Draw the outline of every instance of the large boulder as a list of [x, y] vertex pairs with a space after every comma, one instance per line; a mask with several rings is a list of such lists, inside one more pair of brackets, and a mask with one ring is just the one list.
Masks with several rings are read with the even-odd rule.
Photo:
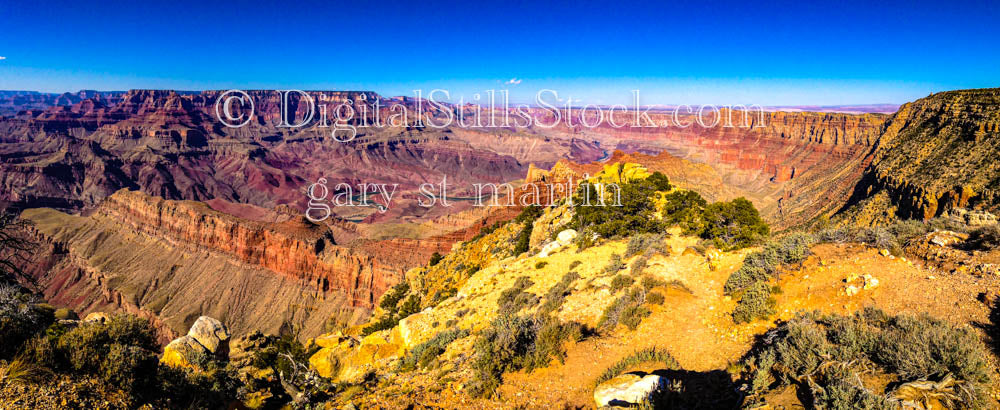
[[228, 342], [230, 338], [230, 332], [228, 328], [219, 321], [213, 318], [205, 316], [200, 316], [191, 327], [187, 335], [194, 339], [203, 346], [209, 352], [221, 356], [228, 354]]
[[191, 368], [198, 368], [197, 362], [198, 356], [203, 355], [208, 353], [207, 349], [192, 337], [185, 335], [170, 342], [164, 349], [164, 353], [160, 360], [161, 363], [172, 367]]
[[228, 359], [229, 350], [230, 330], [218, 320], [205, 316], [200, 316], [189, 330], [188, 334], [171, 341], [164, 349], [164, 354], [159, 361], [165, 365], [177, 367], [199, 368], [199, 362], [214, 355], [217, 359]]
[[614, 406], [626, 407], [639, 405], [653, 398], [656, 393], [667, 387], [667, 379], [654, 374], [646, 374], [642, 372], [630, 372], [613, 378], [598, 385], [594, 392], [594, 397], [597, 407]]

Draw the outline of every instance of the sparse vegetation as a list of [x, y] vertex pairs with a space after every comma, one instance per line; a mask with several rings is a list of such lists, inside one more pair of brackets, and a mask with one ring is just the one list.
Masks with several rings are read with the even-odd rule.
[[603, 270], [603, 275], [612, 275], [617, 273], [625, 268], [626, 266], [620, 254], [612, 254], [608, 263]]
[[758, 319], [766, 318], [774, 313], [775, 301], [771, 295], [770, 288], [765, 281], [756, 282], [743, 292], [732, 314], [734, 323], [746, 323]]
[[665, 369], [681, 369], [680, 364], [665, 350], [652, 347], [637, 351], [623, 358], [605, 370], [594, 383], [595, 386], [620, 375], [630, 369], [643, 364], [652, 363], [661, 363]]
[[[384, 311], [381, 316], [363, 329], [362, 334], [366, 336], [378, 331], [390, 329], [396, 325], [401, 320], [411, 315], [420, 311], [420, 297], [415, 294], [409, 294], [410, 287], [407, 281], [403, 280], [384, 295], [378, 306]], [[446, 299], [447, 295], [441, 294], [436, 297]]]
[[[629, 309], [640, 305], [644, 303], [646, 298], [646, 291], [640, 287], [633, 287], [627, 291], [625, 295], [619, 297], [606, 308], [598, 322], [598, 328], [609, 330], [613, 329], [623, 318], [626, 313]], [[629, 314], [633, 315], [641, 313], [637, 311], [633, 311]]]
[[545, 267], [548, 263], [547, 261], [540, 261], [535, 264], [535, 268], [537, 269], [541, 269]]
[[461, 329], [454, 329], [439, 333], [427, 341], [416, 346], [409, 352], [400, 365], [401, 371], [411, 371], [420, 368], [428, 368], [440, 355], [444, 353], [448, 345], [454, 341], [469, 336], [469, 331]]
[[542, 215], [544, 209], [542, 207], [535, 205], [529, 205], [512, 221], [523, 225], [517, 236], [516, 243], [513, 253], [517, 255], [528, 251], [530, 246], [530, 237], [533, 230], [533, 224], [536, 219]]
[[750, 381], [752, 398], [778, 386], [792, 384], [818, 408], [892, 408], [886, 393], [878, 391], [882, 386], [867, 384], [867, 379], [858, 376], [865, 373], [881, 372], [899, 380], [899, 384], [922, 380], [941, 381], [952, 378], [945, 391], [927, 391], [950, 408], [984, 408], [989, 393], [990, 373], [983, 344], [972, 329], [960, 327], [926, 316], [890, 316], [875, 308], [868, 308], [851, 316], [823, 315], [816, 313], [801, 314], [768, 333], [751, 352], [747, 362], [753, 363], [744, 374], [744, 379]]
[[610, 290], [612, 294], [618, 293], [620, 291], [629, 287], [633, 284], [634, 280], [631, 276], [620, 274], [613, 278], [610, 286]]
[[969, 239], [966, 241], [970, 248], [986, 251], [995, 249], [1000, 246], [1000, 225], [993, 224], [981, 227], [974, 230], [969, 233]]
[[429, 261], [428, 266], [434, 266], [438, 264], [443, 258], [443, 256], [439, 253], [438, 252], [434, 252], [431, 256]]
[[582, 338], [582, 328], [578, 325], [560, 323], [558, 319], [548, 316], [527, 317], [512, 315], [502, 315], [480, 334], [475, 343], [476, 356], [473, 360], [474, 379], [469, 390], [474, 396], [483, 397], [491, 396], [502, 381], [502, 374], [524, 369], [528, 371], [547, 366], [552, 359], [563, 360], [565, 356], [565, 342]]
[[574, 282], [581, 277], [577, 273], [571, 271], [564, 275], [546, 294], [544, 298], [544, 303], [539, 307], [539, 312], [543, 314], [548, 314], [559, 310], [564, 302], [566, 294], [568, 295]]
[[665, 301], [665, 296], [658, 292], [651, 292], [647, 294], [646, 301], [648, 304], [655, 305], [662, 305]]
[[540, 298], [536, 294], [524, 291], [534, 284], [528, 277], [523, 276], [518, 278], [512, 286], [502, 292], [497, 302], [500, 314], [503, 315], [514, 315], [525, 309], [530, 308], [538, 304]]

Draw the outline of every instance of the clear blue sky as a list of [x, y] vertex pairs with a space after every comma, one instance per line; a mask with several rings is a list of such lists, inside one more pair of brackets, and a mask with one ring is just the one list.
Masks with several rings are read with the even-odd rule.
[[[592, 103], [630, 102], [630, 89], [641, 89], [643, 104], [757, 103], [762, 105], [900, 103], [942, 90], [1000, 86], [1000, 7], [997, 2], [901, 2], [897, 4], [822, 2], [812, 6], [799, 2], [660, 2], [632, 5], [609, 1], [543, 5], [513, 1], [469, 1], [447, 4], [428, 1], [354, 1], [295, 5], [225, 2], [212, 6], [193, 1], [173, 1], [161, 6], [146, 6], [141, 2], [68, 2], [2, 1], [0, 14], [0, 89], [24, 89], [57, 92], [85, 89], [118, 90], [133, 88], [209, 89], [232, 88], [363, 89], [387, 95], [410, 95], [413, 89], [445, 88], [456, 97], [492, 89], [510, 89], [514, 100], [530, 100], [538, 89], [551, 88], [566, 96]], [[521, 84], [504, 84], [515, 77]]]

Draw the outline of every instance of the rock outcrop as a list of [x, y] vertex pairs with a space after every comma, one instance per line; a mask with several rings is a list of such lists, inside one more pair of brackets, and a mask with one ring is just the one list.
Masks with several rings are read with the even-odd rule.
[[228, 345], [230, 338], [230, 333], [228, 328], [218, 320], [205, 316], [200, 316], [191, 327], [188, 334], [172, 341], [164, 347], [164, 351], [159, 362], [169, 366], [178, 367], [197, 368], [201, 359], [206, 358], [214, 358], [228, 361]]

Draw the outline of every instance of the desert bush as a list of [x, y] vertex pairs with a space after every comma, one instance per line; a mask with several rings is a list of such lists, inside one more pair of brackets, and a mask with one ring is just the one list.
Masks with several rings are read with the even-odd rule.
[[762, 282], [756, 282], [745, 290], [742, 295], [733, 311], [732, 315], [734, 323], [745, 323], [750, 322], [756, 319], [763, 319], [768, 317], [774, 313], [775, 300], [771, 297], [770, 288], [767, 283]]
[[769, 241], [762, 250], [748, 254], [740, 268], [728, 278], [723, 288], [726, 295], [733, 295], [758, 282], [768, 280], [776, 274], [780, 266], [802, 262], [810, 253], [810, 247], [817, 241], [816, 236], [803, 233], [795, 233], [776, 240]]
[[438, 333], [433, 337], [427, 341], [416, 346], [409, 352], [400, 365], [401, 371], [411, 371], [420, 368], [426, 368], [438, 357], [445, 352], [449, 344], [458, 339], [463, 338], [469, 335], [468, 330], [459, 329], [455, 329]]
[[662, 363], [666, 369], [671, 369], [676, 370], [681, 369], [680, 364], [665, 350], [652, 347], [637, 351], [621, 359], [603, 372], [594, 383], [595, 386], [612, 379], [620, 375], [629, 369], [647, 363]]
[[626, 326], [629, 329], [634, 331], [641, 323], [642, 320], [651, 314], [650, 310], [644, 306], [640, 305], [633, 305], [626, 308], [622, 313], [620, 317], [619, 322]]
[[[381, 316], [362, 329], [362, 335], [366, 336], [379, 331], [390, 329], [399, 323], [399, 321], [411, 315], [420, 311], [420, 296], [413, 294], [407, 296], [410, 291], [410, 287], [408, 282], [404, 280], [395, 286], [383, 296], [379, 305], [384, 311]], [[434, 295], [439, 299], [451, 296], [445, 293]]]
[[803, 313], [767, 333], [751, 351], [749, 361], [754, 363], [743, 376], [747, 380], [752, 380], [752, 394], [759, 395], [771, 387], [771, 380], [780, 381], [782, 385], [793, 383], [802, 385], [800, 391], [811, 393], [815, 406], [826, 408], [887, 408], [884, 396], [863, 385], [859, 373], [882, 372], [902, 383], [919, 380], [940, 380], [948, 374], [958, 380], [954, 390], [959, 402], [954, 408], [983, 408], [989, 391], [991, 370], [986, 360], [986, 349], [974, 331], [966, 327], [957, 327], [926, 315], [916, 316], [904, 315], [890, 316], [875, 308], [867, 308], [850, 316], [830, 315], [824, 316], [818, 313]]
[[610, 330], [614, 328], [620, 321], [623, 315], [629, 308], [640, 305], [645, 302], [646, 292], [640, 287], [636, 287], [631, 289], [624, 295], [618, 298], [614, 301], [606, 308], [598, 322], [598, 328]]
[[569, 269], [572, 270], [576, 268], [582, 264], [582, 262], [578, 260], [574, 260], [569, 266]]
[[537, 269], [541, 269], [545, 267], [548, 263], [547, 261], [540, 261], [535, 264], [535, 268]]
[[438, 252], [434, 252], [431, 256], [429, 261], [428, 266], [434, 266], [438, 264], [443, 258], [443, 256], [439, 253]]
[[23, 344], [36, 334], [42, 331], [52, 319], [36, 306], [41, 300], [17, 285], [0, 283], [0, 341], [0, 358], [10, 358], [20, 350]]
[[548, 314], [560, 309], [565, 299], [565, 296], [568, 295], [574, 282], [581, 277], [575, 272], [568, 272], [547, 292], [544, 298], [544, 303], [539, 307], [539, 312], [543, 314]]
[[553, 358], [561, 360], [566, 356], [563, 344], [568, 340], [581, 337], [580, 325], [559, 323], [558, 319], [550, 317], [526, 317], [510, 315], [502, 315], [491, 323], [490, 327], [484, 330], [477, 339], [474, 346], [477, 353], [472, 362], [474, 374], [473, 381], [470, 385], [470, 393], [478, 397], [491, 396], [502, 381], [502, 374], [523, 369], [530, 371], [534, 369], [547, 366]]
[[410, 289], [409, 283], [405, 280], [403, 280], [385, 293], [379, 305], [383, 310], [390, 311], [394, 311], [398, 304], [409, 291]]
[[618, 293], [620, 291], [629, 287], [633, 284], [634, 280], [633, 278], [627, 275], [619, 274], [613, 278], [610, 286], [610, 290], [612, 294]]
[[513, 253], [517, 255], [528, 251], [530, 246], [530, 237], [533, 230], [533, 224], [536, 219], [542, 215], [544, 209], [542, 207], [535, 205], [530, 205], [523, 210], [514, 220], [514, 222], [522, 224], [522, 228], [518, 233]]
[[686, 190], [676, 190], [663, 196], [664, 201], [661, 210], [665, 224], [672, 226], [679, 226], [684, 234], [698, 236], [705, 230], [704, 210], [707, 205], [707, 201], [700, 196], [697, 192]]
[[523, 276], [518, 278], [512, 286], [502, 292], [497, 302], [500, 315], [513, 315], [518, 313], [524, 309], [533, 307], [539, 302], [540, 298], [536, 295], [525, 290], [534, 284], [529, 277]]
[[1000, 247], [1000, 225], [988, 225], [976, 229], [970, 232], [968, 239], [966, 242], [971, 248], [986, 251]]
[[703, 217], [705, 222], [705, 228], [701, 233], [701, 237], [713, 241], [717, 247], [723, 250], [733, 250], [757, 244], [766, 238], [769, 234], [770, 230], [768, 226], [762, 219], [752, 203], [744, 198], [738, 198], [728, 202], [717, 202], [709, 205], [705, 208]]
[[620, 254], [612, 254], [608, 263], [602, 271], [602, 275], [610, 275], [615, 274], [624, 269], [626, 266]]
[[661, 234], [656, 234], [645, 233], [637, 235], [631, 236], [627, 244], [625, 255], [626, 258], [643, 253], [652, 248], [655, 248], [661, 252], [665, 249], [661, 244], [665, 237]]
[[664, 230], [664, 224], [654, 216], [656, 210], [651, 196], [663, 185], [658, 182], [659, 178], [653, 179], [647, 178], [618, 185], [620, 189], [620, 205], [615, 203], [613, 199], [602, 205], [596, 201], [600, 196], [598, 189], [592, 184], [582, 184], [574, 197], [575, 211], [570, 226], [580, 232], [589, 231], [595, 233], [604, 238], [611, 238], [622, 237], [644, 233], [658, 233]]
[[662, 305], [665, 301], [664, 295], [658, 292], [651, 292], [647, 294], [646, 303], [653, 305]]
[[644, 271], [649, 261], [649, 257], [645, 255], [641, 255], [633, 262], [630, 269], [633, 276], [640, 276]]

